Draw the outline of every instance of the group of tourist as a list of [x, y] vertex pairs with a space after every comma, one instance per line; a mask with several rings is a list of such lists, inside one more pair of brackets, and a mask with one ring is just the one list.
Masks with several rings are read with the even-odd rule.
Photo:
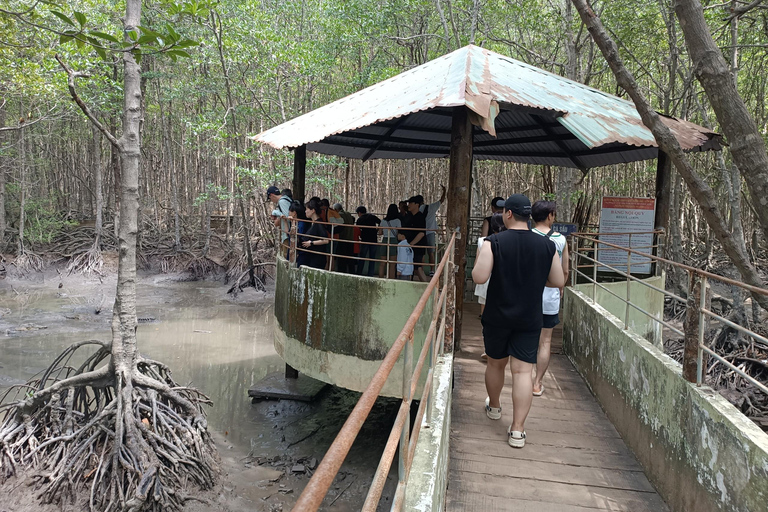
[[[374, 277], [378, 263], [378, 277], [427, 282], [436, 263], [436, 245], [437, 213], [445, 198], [445, 186], [438, 201], [427, 204], [421, 194], [395, 204], [390, 204], [383, 219], [369, 212], [365, 206], [358, 206], [355, 210], [356, 218], [345, 210], [341, 203], [330, 204], [330, 200], [313, 197], [303, 203], [293, 199], [291, 190], [270, 186], [267, 190], [267, 199], [276, 205], [271, 215], [274, 225], [280, 228], [282, 245], [288, 257], [291, 243], [291, 223], [296, 222], [296, 262], [299, 267], [304, 266]], [[333, 248], [333, 258], [328, 257]]]
[[[485, 378], [487, 393], [485, 408], [488, 419], [499, 420], [502, 416], [501, 399], [506, 367], [509, 362], [513, 383], [512, 398], [513, 406], [512, 421], [507, 430], [509, 446], [523, 448], [526, 438], [524, 424], [534, 397], [544, 394], [543, 378], [549, 365], [552, 333], [559, 320], [560, 299], [568, 270], [568, 258], [565, 237], [552, 229], [557, 208], [554, 202], [538, 201], [532, 205], [525, 195], [515, 194], [506, 199], [495, 197], [491, 202], [491, 215], [483, 220], [475, 265], [472, 274], [480, 304], [485, 351], [482, 357], [487, 363]], [[328, 199], [313, 197], [304, 203], [293, 200], [289, 189], [267, 188], [267, 197], [277, 206], [271, 214], [275, 225], [281, 227], [281, 240], [288, 256], [290, 250], [291, 222], [296, 221], [296, 265], [329, 270], [333, 263], [335, 271], [375, 276], [374, 260], [385, 261], [379, 264], [378, 275], [398, 279], [427, 281], [426, 268], [435, 264], [436, 215], [445, 197], [445, 187], [439, 200], [428, 205], [420, 194], [389, 206], [383, 219], [367, 211], [365, 205], [355, 208], [356, 219], [338, 203], [331, 205]], [[328, 258], [330, 244], [333, 244], [333, 258]]]
[[[568, 271], [568, 257], [565, 237], [553, 230], [556, 211], [555, 202], [539, 201], [532, 205], [525, 195], [515, 194], [506, 199], [494, 198], [491, 203], [492, 214], [483, 224], [483, 236], [479, 240], [477, 257], [472, 275], [481, 304], [481, 313], [485, 351], [482, 357], [487, 361], [485, 379], [487, 394], [485, 409], [488, 419], [499, 420], [502, 416], [500, 398], [504, 383], [506, 366], [509, 362], [513, 381], [512, 398], [513, 408], [511, 425], [507, 429], [508, 445], [521, 449], [526, 443], [524, 424], [534, 397], [544, 394], [542, 379], [549, 365], [552, 330], [559, 322], [560, 299]], [[528, 226], [532, 217], [533, 227]]]

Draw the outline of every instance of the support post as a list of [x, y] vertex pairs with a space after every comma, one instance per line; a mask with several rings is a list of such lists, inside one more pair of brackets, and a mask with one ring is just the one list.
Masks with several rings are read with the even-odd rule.
[[302, 145], [294, 149], [294, 174], [292, 186], [293, 199], [303, 202], [305, 201], [305, 183], [306, 179], [305, 175], [306, 171], [306, 145]]
[[285, 366], [285, 378], [288, 379], [297, 379], [299, 375], [299, 374], [298, 370], [292, 367], [286, 363]]
[[464, 293], [465, 286], [466, 250], [468, 235], [468, 207], [470, 199], [471, 175], [473, 148], [472, 127], [468, 113], [468, 109], [464, 106], [453, 108], [450, 150], [447, 216], [448, 233], [458, 230], [458, 234], [454, 253], [455, 271], [455, 287], [449, 288], [448, 293], [448, 303], [454, 307], [454, 315], [448, 315], [447, 322], [446, 336], [451, 335], [454, 341], [453, 350], [459, 350], [460, 346]]

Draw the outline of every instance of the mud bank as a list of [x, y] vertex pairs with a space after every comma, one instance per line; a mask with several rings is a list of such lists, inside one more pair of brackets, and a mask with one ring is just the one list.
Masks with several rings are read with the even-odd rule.
[[[249, 386], [266, 375], [283, 368], [283, 362], [275, 353], [272, 342], [274, 294], [247, 289], [235, 298], [225, 293], [229, 286], [220, 281], [184, 281], [185, 276], [143, 274], [137, 282], [138, 342], [141, 353], [170, 365], [178, 382], [191, 384], [213, 399], [214, 405], [208, 412], [210, 428], [221, 456], [222, 476], [218, 488], [187, 503], [189, 511], [289, 511], [360, 395], [338, 388], [328, 388], [311, 404], [289, 401], [265, 401], [252, 404], [246, 395]], [[109, 339], [115, 277], [62, 276], [50, 272], [0, 281], [0, 391], [30, 379], [72, 342], [87, 339]], [[379, 399], [323, 504], [323, 510], [348, 511], [360, 509], [398, 407], [395, 400]], [[32, 499], [33, 490], [17, 479], [0, 488], [3, 506], [14, 511], [61, 510], [56, 506], [42, 507]], [[387, 498], [393, 494], [396, 475], [391, 475], [384, 494]], [[382, 499], [381, 510], [389, 510], [389, 499]]]

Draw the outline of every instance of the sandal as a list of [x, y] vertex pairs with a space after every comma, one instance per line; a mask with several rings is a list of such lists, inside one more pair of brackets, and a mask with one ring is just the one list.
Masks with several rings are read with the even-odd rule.
[[485, 408], [486, 414], [488, 418], [494, 420], [500, 420], [502, 415], [501, 411], [501, 407], [495, 408], [490, 406], [490, 400], [487, 396], [485, 403]]
[[538, 397], [543, 395], [544, 391], [544, 385], [542, 384], [539, 391], [538, 392], [534, 390], [532, 393], [533, 395]]
[[524, 430], [523, 432], [517, 431], [512, 431], [510, 425], [507, 432], [508, 434], [508, 443], [511, 447], [518, 448], [524, 448], [526, 440], [526, 434]]

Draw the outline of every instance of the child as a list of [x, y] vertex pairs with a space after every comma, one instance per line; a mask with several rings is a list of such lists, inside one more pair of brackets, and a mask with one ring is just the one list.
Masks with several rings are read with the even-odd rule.
[[405, 235], [402, 231], [399, 231], [397, 235], [398, 242], [397, 253], [397, 264], [396, 268], [397, 274], [397, 279], [402, 280], [411, 280], [413, 273], [413, 250], [407, 241]]

